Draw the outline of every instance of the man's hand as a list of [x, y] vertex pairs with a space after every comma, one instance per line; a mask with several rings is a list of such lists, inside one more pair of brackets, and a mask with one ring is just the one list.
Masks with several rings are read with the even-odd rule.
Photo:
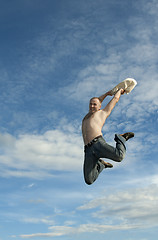
[[119, 100], [120, 96], [124, 94], [125, 90], [124, 92], [124, 89], [120, 88], [122, 89], [120, 89], [115, 93], [114, 98], [118, 100], [117, 101]]
[[[105, 94], [108, 96], [113, 96], [114, 95], [112, 91], [112, 90], [109, 91]], [[122, 89], [120, 89], [116, 92], [120, 91], [120, 92], [122, 96], [125, 92], [125, 90], [121, 88]], [[115, 94], [116, 94], [116, 93], [115, 92]]]
[[[119, 93], [121, 95], [123, 95], [125, 92], [125, 90], [121, 88], [122, 89], [120, 89], [116, 92]], [[115, 93], [115, 95], [116, 95], [116, 94]]]
[[122, 96], [125, 92], [125, 90], [121, 88], [120, 91], [121, 89], [121, 94]]

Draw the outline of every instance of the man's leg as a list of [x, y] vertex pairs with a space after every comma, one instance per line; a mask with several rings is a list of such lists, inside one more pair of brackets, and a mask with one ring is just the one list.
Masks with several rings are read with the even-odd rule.
[[116, 142], [116, 147], [114, 147], [110, 145], [102, 138], [100, 138], [95, 146], [96, 149], [95, 150], [96, 154], [100, 157], [98, 158], [107, 158], [113, 160], [117, 162], [121, 162], [124, 158], [126, 153], [126, 149], [125, 142], [130, 138], [134, 136], [134, 134], [132, 133], [127, 133], [123, 134], [115, 134], [115, 138], [114, 139]]
[[121, 162], [125, 156], [126, 150], [125, 144], [126, 140], [121, 136], [117, 134], [115, 135], [116, 147], [114, 147], [108, 144], [104, 139], [105, 138], [100, 138], [97, 143], [96, 143], [94, 147], [95, 149], [95, 153], [98, 158], [105, 158], [113, 160], [119, 162]]
[[[99, 139], [97, 143], [96, 143], [90, 147], [85, 149], [84, 169], [84, 176], [85, 182], [89, 185], [93, 183], [98, 177], [102, 170], [107, 167], [108, 163], [107, 164], [102, 160], [99, 158], [108, 158], [119, 162], [124, 158], [125, 150], [125, 145], [122, 143], [126, 141], [122, 136], [117, 135], [115, 136], [116, 140], [116, 148], [113, 147], [106, 143], [104, 139], [102, 138]], [[109, 166], [112, 167], [112, 165]]]
[[84, 169], [84, 174], [85, 182], [90, 185], [91, 184], [96, 180], [103, 169], [109, 167], [113, 167], [112, 164], [107, 163], [100, 159], [101, 158], [106, 158], [119, 162], [121, 162], [125, 156], [126, 151], [125, 142], [130, 138], [134, 136], [133, 134], [133, 136], [129, 134], [121, 134], [123, 135], [116, 134], [115, 137], [116, 144], [116, 148], [106, 143], [106, 141], [102, 138], [99, 139], [98, 142], [89, 148], [85, 149]]
[[[84, 176], [85, 182], [89, 185], [93, 183], [98, 177], [100, 173], [101, 173], [104, 168], [109, 167], [104, 165], [106, 164], [102, 162], [105, 162], [103, 161], [97, 157], [95, 153], [92, 149], [92, 146], [90, 150], [89, 148], [86, 152], [85, 150], [84, 168]], [[113, 166], [108, 166], [111, 167]]]

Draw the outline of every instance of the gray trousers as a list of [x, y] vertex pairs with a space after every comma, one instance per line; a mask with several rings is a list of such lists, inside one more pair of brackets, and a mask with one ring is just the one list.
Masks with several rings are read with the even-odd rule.
[[85, 182], [89, 185], [93, 183], [98, 177], [101, 172], [105, 167], [99, 160], [101, 158], [107, 158], [117, 162], [121, 162], [125, 156], [126, 150], [125, 144], [126, 140], [121, 136], [117, 134], [115, 134], [115, 138], [114, 139], [116, 142], [116, 148], [106, 143], [106, 142], [103, 137], [100, 138], [90, 146], [89, 147], [85, 147], [84, 170], [84, 176]]

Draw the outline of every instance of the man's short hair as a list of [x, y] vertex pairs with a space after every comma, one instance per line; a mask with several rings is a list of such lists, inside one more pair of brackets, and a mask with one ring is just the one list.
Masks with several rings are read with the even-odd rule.
[[101, 103], [102, 103], [100, 99], [101, 98], [96, 97], [92, 97], [90, 100], [90, 101], [94, 99], [98, 99], [101, 105]]

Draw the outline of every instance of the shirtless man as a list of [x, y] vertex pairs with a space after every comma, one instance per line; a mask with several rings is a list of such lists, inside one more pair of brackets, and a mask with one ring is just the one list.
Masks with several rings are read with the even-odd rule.
[[86, 183], [90, 185], [95, 181], [101, 172], [105, 168], [109, 168], [113, 167], [113, 165], [102, 160], [101, 158], [107, 158], [115, 161], [120, 162], [124, 159], [126, 151], [125, 142], [130, 138], [134, 137], [134, 133], [129, 132], [122, 134], [115, 134], [116, 148], [107, 144], [102, 135], [102, 128], [107, 118], [116, 104], [119, 100], [121, 95], [124, 94], [124, 90], [120, 88], [116, 93], [110, 102], [101, 110], [101, 105], [104, 99], [108, 96], [112, 96], [111, 91], [110, 91], [99, 97], [100, 98], [95, 97], [90, 100], [89, 107], [89, 112], [84, 118], [82, 122], [82, 133], [85, 146], [84, 173], [84, 178]]

